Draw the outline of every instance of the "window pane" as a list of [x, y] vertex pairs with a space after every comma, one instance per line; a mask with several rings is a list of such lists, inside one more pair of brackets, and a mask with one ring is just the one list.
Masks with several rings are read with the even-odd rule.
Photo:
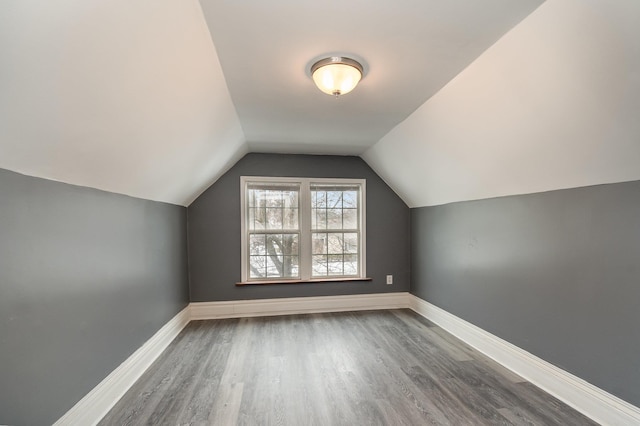
[[357, 208], [358, 196], [358, 191], [352, 190], [348, 190], [343, 192], [343, 207], [346, 208]]
[[250, 230], [254, 230], [255, 228], [255, 208], [249, 207], [247, 209], [248, 221], [247, 219], [248, 229]]
[[268, 204], [268, 191], [263, 190], [259, 190], [259, 192], [257, 192], [257, 202], [256, 206], [265, 208]]
[[266, 229], [282, 229], [283, 219], [283, 213], [282, 209], [276, 208], [267, 208], [266, 211], [267, 220], [266, 221]]
[[247, 200], [248, 206], [247, 211], [248, 215], [247, 222], [250, 230], [269, 229], [269, 230], [280, 229], [299, 229], [299, 186], [281, 185], [270, 183], [263, 184], [253, 183], [247, 187]]
[[288, 230], [299, 229], [299, 219], [298, 221], [299, 213], [299, 208], [294, 208], [288, 207], [283, 210], [283, 228]]
[[356, 255], [345, 255], [344, 258], [344, 275], [358, 275], [358, 256]]
[[266, 277], [266, 256], [250, 256], [250, 278], [261, 278]]
[[267, 207], [273, 207], [280, 208], [284, 207], [283, 194], [284, 191], [278, 190], [266, 190]]
[[280, 234], [266, 234], [266, 248], [268, 256], [279, 255], [283, 255], [283, 246], [282, 242], [283, 236]]
[[339, 233], [332, 233], [328, 235], [328, 241], [327, 245], [329, 254], [339, 254], [343, 253], [343, 234]]
[[250, 278], [292, 278], [299, 277], [299, 234], [252, 234], [250, 237]]
[[284, 205], [284, 208], [298, 208], [299, 206], [298, 195], [298, 191], [290, 190], [286, 190], [282, 192], [282, 193]]
[[267, 277], [283, 277], [283, 256], [279, 255], [270, 255], [266, 257], [267, 263], [267, 268], [266, 266], [267, 273]]
[[285, 255], [299, 255], [298, 248], [298, 234], [283, 234], [282, 239], [282, 253]]
[[299, 277], [299, 271], [298, 256], [284, 256], [283, 259], [284, 262], [283, 267], [283, 277], [288, 278], [292, 278]]
[[344, 209], [343, 212], [343, 223], [344, 229], [358, 229], [357, 210], [358, 209]]
[[249, 249], [250, 255], [266, 255], [266, 250], [265, 235], [258, 234], [250, 235], [250, 247]]
[[327, 212], [327, 229], [342, 229], [342, 213], [341, 209], [328, 209]]
[[322, 209], [316, 209], [312, 210], [312, 229], [325, 229], [327, 228], [326, 223], [326, 210]]
[[342, 208], [342, 191], [327, 191], [327, 208], [338, 208], [338, 209]]
[[312, 276], [327, 276], [327, 255], [312, 255]]
[[255, 214], [256, 214], [255, 219], [255, 228], [258, 229], [267, 229], [267, 218], [266, 209], [265, 207], [261, 207], [256, 209]]
[[313, 233], [312, 238], [312, 254], [327, 254], [327, 233]]
[[344, 253], [355, 254], [359, 253], [358, 248], [358, 234], [356, 233], [345, 233], [344, 236]]
[[246, 211], [246, 218], [247, 230], [251, 230], [255, 229], [255, 209], [247, 206]]
[[246, 194], [246, 199], [247, 197], [246, 203], [247, 201], [247, 207], [255, 207], [256, 205], [256, 200], [255, 202], [256, 197], [255, 194], [255, 190], [248, 190]]
[[328, 255], [328, 271], [329, 275], [343, 275], [343, 255]]
[[259, 207], [265, 205], [259, 201], [264, 200], [264, 191], [257, 189], [249, 189], [247, 192], [248, 206], [251, 207]]
[[317, 190], [312, 190], [312, 208], [326, 208], [326, 193], [325, 191]]
[[265, 254], [270, 255], [299, 255], [299, 248], [298, 244], [299, 238], [298, 234], [266, 234], [266, 250]]

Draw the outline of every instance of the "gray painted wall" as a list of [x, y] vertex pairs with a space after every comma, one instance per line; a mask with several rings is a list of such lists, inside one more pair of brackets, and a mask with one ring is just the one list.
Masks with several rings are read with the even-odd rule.
[[[359, 157], [262, 154], [248, 154], [189, 206], [188, 213], [189, 257], [191, 302], [332, 295], [409, 291], [410, 253], [410, 211], [406, 205]], [[367, 275], [373, 278], [373, 282], [357, 282], [301, 284], [257, 285], [238, 287], [234, 285], [241, 279], [240, 257], [241, 253], [240, 180], [242, 175], [256, 176], [365, 178], [367, 197], [367, 234], [366, 239]], [[386, 285], [385, 279], [386, 274], [394, 274], [394, 285]]]
[[459, 203], [441, 206], [412, 209], [412, 293], [550, 362], [635, 405], [640, 407], [640, 182], [623, 183]]
[[0, 424], [27, 425], [45, 425], [53, 423], [185, 306], [188, 300], [186, 245], [186, 208], [138, 199], [26, 176], [0, 169]]

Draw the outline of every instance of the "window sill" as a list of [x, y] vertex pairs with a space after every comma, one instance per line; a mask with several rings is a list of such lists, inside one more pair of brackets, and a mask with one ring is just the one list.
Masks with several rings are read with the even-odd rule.
[[338, 277], [334, 278], [324, 278], [320, 279], [300, 280], [273, 280], [257, 281], [237, 282], [235, 286], [260, 285], [283, 284], [317, 284], [339, 282], [364, 281], [372, 281], [372, 277], [363, 277], [365, 278], [357, 277], [352, 278], [350, 277]]

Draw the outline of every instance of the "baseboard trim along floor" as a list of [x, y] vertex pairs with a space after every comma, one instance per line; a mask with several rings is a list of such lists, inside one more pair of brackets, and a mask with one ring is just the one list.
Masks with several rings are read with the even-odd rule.
[[103, 380], [56, 422], [53, 426], [92, 425], [97, 424], [142, 375], [160, 355], [190, 321], [190, 313], [188, 305], [160, 329], [146, 342]]
[[413, 295], [409, 295], [409, 308], [436, 324], [466, 343], [573, 408], [599, 423], [605, 425], [640, 425], [640, 409], [589, 383], [474, 325], [448, 312]]
[[393, 293], [308, 297], [250, 300], [227, 301], [217, 302], [195, 302], [190, 304], [192, 320], [262, 316], [331, 312], [386, 309], [408, 308], [408, 299], [409, 293], [403, 292]]
[[54, 426], [78, 425], [96, 425], [190, 321], [197, 320], [347, 311], [410, 308], [463, 341], [592, 419], [604, 425], [640, 425], [640, 408], [634, 406], [486, 331], [442, 309], [406, 292], [373, 294], [311, 297], [192, 303], [161, 328], [157, 333], [56, 422]]

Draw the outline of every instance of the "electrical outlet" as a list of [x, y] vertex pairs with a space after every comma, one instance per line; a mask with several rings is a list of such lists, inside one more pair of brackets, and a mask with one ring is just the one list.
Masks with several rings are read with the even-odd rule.
[[386, 284], [389, 285], [393, 284], [393, 275], [386, 275]]

